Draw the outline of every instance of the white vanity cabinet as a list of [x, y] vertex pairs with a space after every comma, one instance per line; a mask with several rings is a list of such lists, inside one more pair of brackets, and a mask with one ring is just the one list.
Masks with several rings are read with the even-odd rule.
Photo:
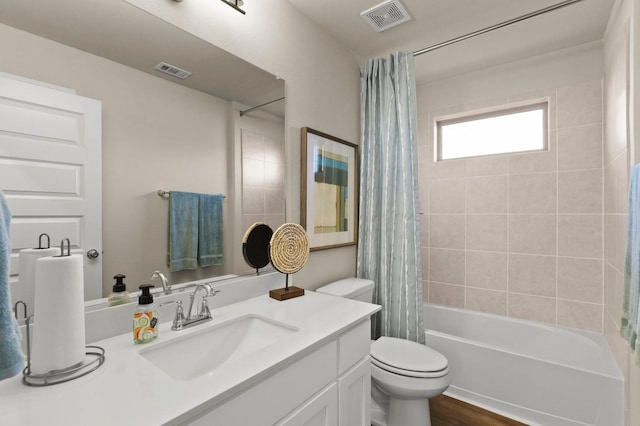
[[339, 374], [338, 378], [339, 410], [339, 419], [338, 424], [344, 426], [351, 426], [370, 425], [370, 413], [371, 373], [369, 351], [370, 353], [371, 334], [370, 321], [363, 321], [349, 330], [338, 338], [339, 354]]
[[371, 417], [370, 409], [371, 379], [370, 358], [368, 355], [338, 379], [338, 391], [340, 399], [339, 410], [339, 420], [338, 424], [345, 426], [352, 425], [364, 425], [369, 426]]
[[333, 383], [314, 396], [287, 416], [283, 420], [278, 422], [276, 426], [334, 426], [338, 425], [338, 386]]
[[238, 391], [238, 394], [214, 407], [193, 410], [181, 419], [178, 424], [239, 426], [254, 425], [301, 426], [370, 426], [370, 367], [369, 358], [370, 336], [370, 321], [367, 319], [358, 323], [324, 344], [298, 359], [285, 364], [278, 370], [266, 377], [256, 380], [255, 384]]
[[[264, 294], [215, 307], [213, 319], [208, 323], [178, 332], [170, 331], [170, 320], [162, 324], [159, 338], [145, 345], [133, 345], [130, 331], [90, 343], [105, 349], [106, 362], [97, 370], [79, 379], [44, 388], [25, 387], [19, 375], [0, 382], [0, 424], [20, 426], [79, 425], [105, 426], [140, 424], [150, 425], [279, 426], [370, 426], [370, 317], [380, 310], [379, 306], [309, 291], [305, 296], [280, 303]], [[115, 307], [109, 311], [130, 318], [131, 312]], [[61, 402], [73, 401], [73, 410], [59, 410]], [[191, 369], [190, 375], [179, 374], [185, 364]], [[234, 288], [225, 288], [226, 298]]]

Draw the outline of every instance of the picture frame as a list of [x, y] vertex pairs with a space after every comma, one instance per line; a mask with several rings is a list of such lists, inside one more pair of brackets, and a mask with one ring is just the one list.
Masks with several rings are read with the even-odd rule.
[[358, 220], [358, 146], [354, 144], [305, 126], [301, 131], [301, 224], [307, 232], [311, 251], [353, 245], [357, 244]]

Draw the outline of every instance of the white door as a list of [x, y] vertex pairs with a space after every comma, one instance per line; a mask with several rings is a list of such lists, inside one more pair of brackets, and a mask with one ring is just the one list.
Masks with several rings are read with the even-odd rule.
[[[12, 254], [10, 270], [12, 286], [19, 285], [19, 249], [37, 247], [39, 234], [45, 233], [51, 236], [51, 246], [59, 246], [63, 238], [69, 238], [72, 251], [80, 249], [85, 251], [85, 300], [102, 297], [102, 287], [101, 170], [101, 102], [25, 79], [15, 78], [2, 74], [0, 78], [0, 188], [4, 193], [12, 214], [11, 236]], [[86, 256], [91, 249], [100, 255], [92, 259]]]

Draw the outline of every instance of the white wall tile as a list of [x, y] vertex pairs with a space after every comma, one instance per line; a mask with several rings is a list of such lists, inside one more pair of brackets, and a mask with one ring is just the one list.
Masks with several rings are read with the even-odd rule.
[[508, 175], [502, 175], [498, 176], [478, 177], [466, 178], [466, 213], [507, 213], [507, 206], [508, 202], [507, 195]]
[[481, 214], [477, 215], [466, 215], [466, 246], [467, 250], [498, 251], [502, 252], [507, 251], [507, 214]]
[[551, 298], [513, 293], [509, 297], [508, 316], [554, 324], [556, 323], [556, 306], [557, 302], [555, 298]]
[[558, 299], [558, 324], [564, 326], [586, 330], [601, 333], [603, 332], [603, 310], [601, 304], [594, 304]]
[[569, 170], [592, 169], [602, 168], [603, 160], [603, 130], [601, 124], [591, 124], [583, 126], [566, 128], [558, 130], [558, 170], [563, 171]]
[[465, 249], [465, 216], [461, 214], [454, 215], [432, 214], [430, 217], [430, 227], [429, 231], [430, 237], [430, 247], [452, 249]]
[[548, 214], [528, 215], [530, 214], [513, 214], [509, 216], [509, 252], [514, 253], [552, 255], [556, 255], [556, 215]]
[[595, 303], [602, 303], [603, 299], [603, 261], [600, 259], [589, 259], [558, 257], [558, 297], [570, 300]]
[[[422, 129], [429, 141], [427, 155], [428, 163], [420, 173], [421, 186], [428, 185], [430, 224], [430, 250], [422, 264], [429, 264], [429, 299], [452, 305], [552, 323], [562, 323], [593, 330], [602, 322], [604, 308], [603, 223], [604, 198], [610, 211], [625, 211], [626, 193], [620, 194], [625, 178], [620, 167], [611, 168], [603, 179], [603, 137], [602, 80], [596, 79], [571, 85], [447, 108], [444, 114], [452, 114], [544, 97], [549, 99], [549, 137], [547, 151], [520, 153], [435, 162], [432, 132], [427, 128]], [[616, 214], [605, 220], [608, 233], [606, 252], [613, 262], [610, 268], [616, 273], [619, 266], [620, 253], [624, 251], [623, 214]], [[611, 285], [607, 298], [618, 298], [617, 285]], [[429, 126], [438, 112], [429, 114]], [[607, 188], [615, 188], [613, 196]], [[615, 159], [622, 165], [625, 159]]]
[[431, 179], [430, 184], [430, 191], [429, 195], [430, 201], [430, 213], [465, 213], [465, 178], [453, 178], [451, 179]]
[[509, 254], [509, 291], [519, 293], [550, 297], [556, 298], [557, 257], [553, 256], [527, 255]]
[[602, 81], [596, 80], [570, 86], [559, 88], [557, 92], [557, 111], [558, 129], [569, 127], [593, 124], [602, 122], [603, 113], [602, 106]]
[[429, 271], [428, 275], [429, 281], [434, 281], [442, 283], [465, 285], [465, 254], [464, 250], [454, 250], [430, 248], [429, 255]]
[[508, 296], [507, 292], [475, 288], [466, 288], [466, 308], [469, 309], [493, 314], [500, 315], [507, 315], [507, 304]]
[[468, 286], [496, 290], [507, 290], [507, 271], [508, 257], [507, 253], [475, 251], [468, 250], [466, 253], [466, 285]]
[[557, 173], [541, 173], [514, 175], [509, 176], [509, 213], [556, 213], [557, 207]]
[[602, 215], [582, 215], [562, 214], [558, 216], [558, 255], [562, 256], [577, 257], [602, 258], [603, 254], [602, 245], [603, 238]]
[[603, 209], [602, 197], [603, 193], [603, 186], [602, 169], [593, 169], [558, 173], [558, 213], [602, 213]]

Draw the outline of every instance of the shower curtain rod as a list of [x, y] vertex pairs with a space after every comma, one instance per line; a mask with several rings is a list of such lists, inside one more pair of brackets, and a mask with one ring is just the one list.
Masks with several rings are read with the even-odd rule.
[[246, 110], [243, 110], [239, 112], [241, 117], [250, 112], [254, 110], [259, 109], [263, 107], [285, 99], [285, 97], [281, 97], [281, 98], [270, 101], [254, 107], [250, 108]]
[[414, 57], [469, 39], [513, 24], [568, 6], [584, 0], [566, 0], [526, 14], [488, 27], [460, 36], [450, 40], [433, 45], [429, 47], [418, 50], [413, 53]]

